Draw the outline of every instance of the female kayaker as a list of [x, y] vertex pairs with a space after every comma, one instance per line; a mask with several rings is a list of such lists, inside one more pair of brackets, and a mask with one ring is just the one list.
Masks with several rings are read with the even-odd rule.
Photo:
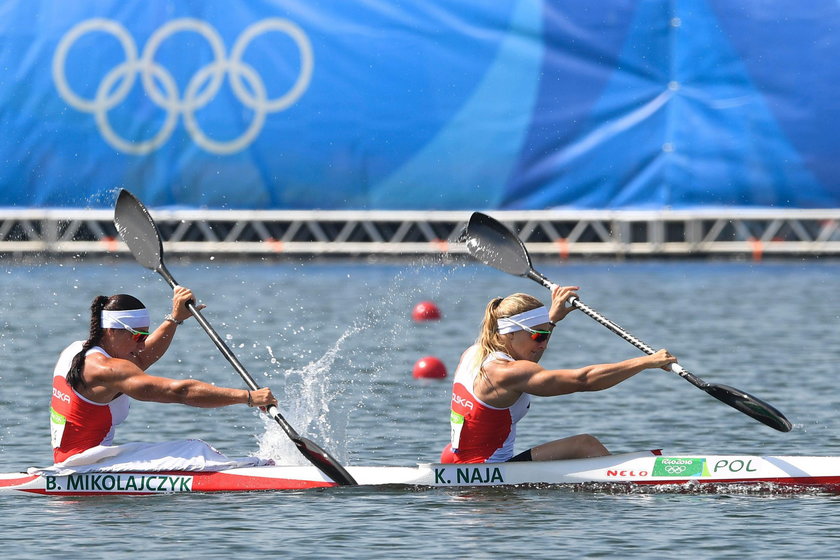
[[88, 340], [74, 342], [61, 353], [54, 371], [50, 415], [52, 444], [56, 463], [93, 447], [111, 444], [114, 428], [127, 417], [130, 399], [165, 403], [180, 403], [196, 407], [212, 408], [238, 404], [261, 407], [278, 404], [270, 389], [249, 390], [220, 387], [193, 379], [172, 379], [148, 375], [145, 370], [163, 356], [170, 345], [178, 326], [192, 315], [186, 305], [194, 296], [188, 288], [176, 286], [173, 294], [172, 313], [151, 333], [149, 312], [137, 298], [124, 294], [96, 297], [91, 306], [90, 330]]
[[451, 440], [441, 454], [441, 463], [465, 463], [568, 459], [608, 455], [610, 451], [596, 438], [585, 433], [539, 445], [514, 456], [516, 424], [526, 413], [530, 405], [530, 395], [549, 396], [607, 389], [646, 369], [662, 367], [677, 361], [667, 350], [614, 363], [592, 365], [576, 369], [547, 370], [538, 364], [546, 348], [551, 334], [557, 323], [575, 308], [567, 302], [580, 289], [574, 285], [554, 288], [550, 310], [534, 297], [520, 293], [491, 300], [486, 308], [479, 336], [475, 344], [465, 351], [455, 372], [451, 408]]

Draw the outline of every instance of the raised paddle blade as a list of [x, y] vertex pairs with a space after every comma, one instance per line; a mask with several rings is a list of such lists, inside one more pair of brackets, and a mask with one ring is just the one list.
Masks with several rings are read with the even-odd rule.
[[512, 275], [527, 277], [532, 269], [529, 255], [523, 243], [513, 232], [496, 220], [480, 212], [474, 212], [469, 220], [465, 233], [466, 245], [469, 253], [475, 258], [481, 262]]
[[121, 189], [115, 207], [114, 221], [119, 235], [127, 245], [135, 258], [142, 266], [154, 271], [159, 270], [162, 264], [163, 251], [161, 238], [156, 224], [146, 208], [135, 196], [125, 189]]
[[733, 387], [719, 384], [709, 384], [702, 388], [710, 395], [770, 427], [782, 432], [789, 432], [792, 428], [791, 422], [776, 408], [760, 399]]

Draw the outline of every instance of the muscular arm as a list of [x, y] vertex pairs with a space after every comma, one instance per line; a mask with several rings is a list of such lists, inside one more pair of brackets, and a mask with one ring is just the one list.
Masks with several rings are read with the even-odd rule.
[[139, 367], [143, 370], [147, 369], [161, 358], [168, 349], [174, 337], [177, 326], [174, 322], [165, 321], [148, 336], [144, 349], [137, 356]]
[[[179, 380], [148, 375], [131, 361], [92, 355], [86, 360], [85, 376], [89, 384], [90, 397], [99, 402], [106, 402], [120, 392], [138, 400], [166, 403], [179, 403], [202, 408], [213, 408], [236, 404], [244, 404], [248, 402], [248, 390], [219, 387], [193, 379]], [[258, 392], [254, 391], [252, 397], [254, 404], [263, 405], [262, 399], [257, 400]]]
[[536, 363], [525, 360], [510, 362], [494, 362], [484, 367], [494, 384], [508, 392], [525, 393], [540, 396], [553, 396], [586, 391], [600, 391], [611, 387], [646, 369], [661, 367], [676, 360], [663, 349], [653, 355], [634, 358], [615, 363], [597, 364], [575, 369], [561, 370], [548, 370]]
[[193, 379], [177, 380], [144, 374], [132, 378], [121, 384], [123, 388], [122, 392], [138, 400], [166, 403], [178, 403], [201, 408], [213, 408], [237, 404], [244, 404], [248, 402], [248, 390], [219, 387]]
[[[168, 349], [176, 332], [177, 324], [167, 320], [162, 323], [152, 332], [146, 341], [145, 348], [139, 353], [138, 358], [140, 368], [145, 370], [161, 358]], [[193, 293], [188, 288], [181, 286], [174, 286], [173, 291], [172, 311], [171, 316], [178, 321], [184, 321], [193, 315], [187, 306], [194, 299]], [[204, 309], [204, 305], [199, 304], [197, 309]]]

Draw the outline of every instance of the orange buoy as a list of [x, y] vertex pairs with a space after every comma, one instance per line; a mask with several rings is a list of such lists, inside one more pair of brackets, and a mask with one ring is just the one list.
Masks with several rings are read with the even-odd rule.
[[430, 301], [424, 301], [417, 304], [412, 311], [412, 319], [417, 322], [433, 320], [441, 320], [441, 312], [435, 303]]
[[429, 356], [422, 358], [415, 363], [413, 370], [413, 378], [425, 378], [436, 379], [445, 378], [447, 375], [446, 367], [440, 359], [432, 356]]

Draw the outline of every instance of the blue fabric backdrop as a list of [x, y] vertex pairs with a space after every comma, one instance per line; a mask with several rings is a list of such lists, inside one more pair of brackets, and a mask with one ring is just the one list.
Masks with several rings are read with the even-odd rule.
[[840, 105], [835, 100], [840, 82], [840, 7], [835, 0], [810, 0], [807, 5], [779, 0], [609, 0], [595, 3], [576, 0], [452, 0], [445, 2], [410, 0], [115, 1], [81, 2], [8, 0], [0, 5], [0, 207], [110, 207], [117, 188], [127, 187], [150, 206], [275, 209], [419, 209], [678, 208], [715, 206], [840, 207]]

